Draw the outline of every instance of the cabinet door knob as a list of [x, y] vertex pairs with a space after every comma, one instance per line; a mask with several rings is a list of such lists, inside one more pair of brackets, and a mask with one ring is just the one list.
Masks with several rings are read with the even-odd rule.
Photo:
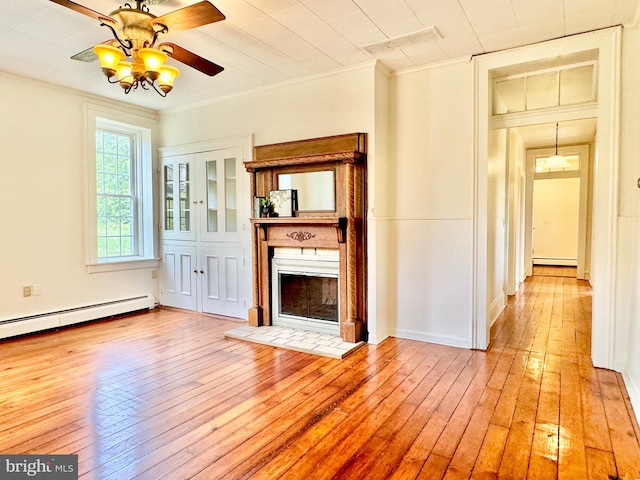
[[199, 273], [204, 274], [204, 271], [202, 270], [199, 271], [201, 272]]
[[199, 270], [195, 269], [192, 271], [197, 274], [199, 272], [197, 271]]

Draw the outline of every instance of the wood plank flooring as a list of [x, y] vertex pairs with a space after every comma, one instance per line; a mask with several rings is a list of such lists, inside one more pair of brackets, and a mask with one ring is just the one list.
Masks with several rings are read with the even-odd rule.
[[106, 480], [211, 479], [555, 479], [640, 479], [639, 430], [620, 374], [593, 368], [589, 357], [591, 292], [587, 284], [574, 278], [541, 276], [528, 279], [494, 327], [495, 336], [490, 350], [482, 352], [391, 338], [378, 345], [366, 345], [343, 361], [224, 338], [223, 331], [239, 326], [236, 322], [195, 313], [162, 309], [0, 343], [0, 453], [78, 453], [81, 478]]
[[569, 277], [576, 278], [577, 267], [567, 266], [557, 266], [537, 265], [533, 265], [533, 276], [556, 276]]

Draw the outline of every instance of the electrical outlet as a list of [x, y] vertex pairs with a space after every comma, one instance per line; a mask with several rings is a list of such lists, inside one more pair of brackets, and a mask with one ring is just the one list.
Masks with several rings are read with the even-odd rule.
[[153, 279], [157, 279], [158, 277], [158, 271], [155, 269], [154, 268], [151, 272], [151, 278]]
[[31, 286], [23, 286], [23, 297], [29, 297], [32, 295], [32, 291]]
[[33, 284], [31, 287], [31, 292], [33, 296], [40, 296], [41, 294], [41, 285], [39, 284]]

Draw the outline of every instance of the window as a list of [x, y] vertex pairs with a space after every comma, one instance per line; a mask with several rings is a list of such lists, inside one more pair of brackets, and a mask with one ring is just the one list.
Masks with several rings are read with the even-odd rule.
[[493, 114], [496, 115], [537, 110], [562, 106], [583, 104], [597, 101], [595, 85], [596, 61], [590, 61], [585, 63], [568, 65], [547, 70], [513, 75], [494, 79], [493, 98]]
[[153, 157], [156, 122], [146, 118], [89, 105], [87, 109], [88, 140], [87, 155], [87, 223], [88, 227], [87, 242], [87, 263], [91, 272], [147, 267], [156, 265], [155, 245], [156, 233], [154, 229], [154, 180]]
[[135, 177], [134, 136], [108, 130], [98, 129], [96, 133], [96, 184], [97, 206], [97, 255], [99, 259], [105, 259], [117, 257], [131, 257], [138, 255], [138, 248], [136, 239], [137, 223], [137, 203]]

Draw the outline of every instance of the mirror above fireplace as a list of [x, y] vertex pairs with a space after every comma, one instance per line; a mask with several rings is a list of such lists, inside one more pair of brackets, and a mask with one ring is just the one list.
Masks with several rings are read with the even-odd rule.
[[336, 207], [335, 196], [335, 170], [330, 170], [312, 171], [296, 173], [284, 173], [278, 175], [278, 189], [297, 189], [298, 211], [335, 211]]

